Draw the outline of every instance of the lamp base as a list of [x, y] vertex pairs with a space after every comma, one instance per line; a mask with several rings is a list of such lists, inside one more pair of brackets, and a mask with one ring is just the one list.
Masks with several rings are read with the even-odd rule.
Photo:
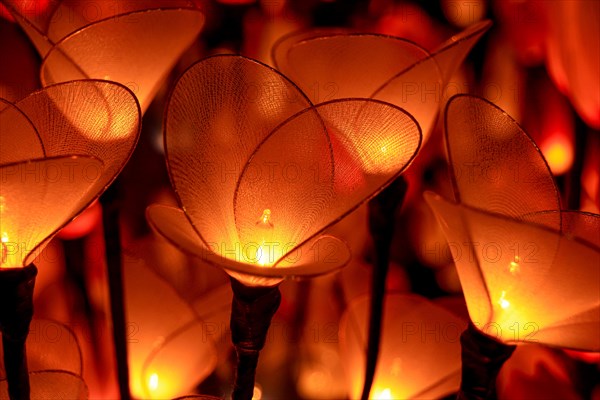
[[232, 396], [232, 400], [251, 400], [253, 395], [256, 370], [260, 351], [264, 346], [273, 315], [276, 313], [281, 301], [281, 296], [278, 285], [269, 287], [253, 287], [247, 286], [231, 277], [231, 286], [234, 294], [232, 306], [230, 325], [232, 336], [232, 341], [236, 349], [237, 359], [236, 376]]
[[33, 315], [33, 294], [37, 272], [37, 267], [31, 264], [23, 268], [0, 269], [0, 330], [2, 334], [5, 367], [8, 385], [9, 396], [11, 400], [22, 400], [30, 398], [30, 389], [25, 344], [29, 332], [29, 328]]
[[504, 344], [481, 332], [470, 322], [467, 328], [461, 335], [460, 339], [462, 351], [462, 376], [460, 389], [457, 395], [457, 400], [494, 400], [497, 398], [496, 393], [496, 379], [502, 366], [515, 350], [516, 346]]

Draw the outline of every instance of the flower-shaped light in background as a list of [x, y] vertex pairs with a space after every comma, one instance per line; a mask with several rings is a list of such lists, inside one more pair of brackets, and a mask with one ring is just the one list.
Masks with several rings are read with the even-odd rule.
[[[148, 209], [149, 220], [160, 233], [179, 247], [222, 267], [246, 285], [274, 285], [287, 276], [322, 274], [344, 265], [349, 256], [346, 246], [336, 239], [320, 233], [372, 196], [401, 173], [415, 156], [421, 141], [419, 126], [408, 113], [392, 105], [375, 100], [359, 99], [338, 100], [313, 106], [297, 87], [277, 71], [245, 57], [224, 55], [207, 58], [194, 65], [177, 82], [169, 102], [166, 118], [165, 146], [169, 174], [182, 209], [155, 205]], [[385, 150], [375, 144], [386, 142]]]
[[455, 97], [449, 102], [446, 112], [447, 145], [457, 204], [429, 193], [426, 198], [436, 215], [451, 247], [472, 322], [481, 331], [505, 343], [531, 341], [561, 347], [595, 351], [600, 350], [600, 245], [597, 233], [600, 227], [600, 215], [561, 210], [557, 191], [550, 171], [539, 150], [517, 123], [497, 107], [483, 99], [465, 95]]
[[293, 80], [315, 103], [335, 99], [357, 97], [378, 99], [401, 107], [413, 115], [420, 124], [425, 142], [430, 135], [446, 93], [446, 87], [452, 75], [478, 40], [492, 26], [488, 20], [475, 24], [449, 39], [431, 53], [412, 42], [399, 38], [384, 35], [351, 33], [340, 30], [320, 30], [297, 33], [284, 37], [274, 46], [272, 54], [276, 67]]
[[195, 7], [191, 0], [148, 0], [125, 2], [102, 1], [91, 3], [83, 1], [65, 0], [53, 3], [42, 13], [34, 14], [17, 0], [7, 0], [8, 7], [17, 21], [28, 35], [43, 58], [41, 70], [41, 82], [45, 86], [55, 83], [88, 78], [112, 80], [130, 87], [137, 97], [143, 111], [147, 109], [164, 79], [185, 50], [193, 43], [204, 23], [204, 13]]
[[129, 344], [130, 387], [135, 398], [156, 399], [172, 398], [192, 391], [198, 383], [208, 376], [216, 366], [217, 360], [216, 350], [212, 338], [205, 333], [206, 325], [193, 310], [190, 304], [183, 300], [169, 284], [154, 272], [137, 256], [125, 255], [124, 282], [125, 282], [127, 319], [135, 331], [135, 340]]
[[0, 124], [2, 131], [0, 138], [0, 167], [1, 174], [0, 197], [0, 232], [2, 236], [2, 268], [21, 267], [30, 264], [53, 235], [87, 206], [105, 190], [127, 161], [137, 141], [141, 118], [138, 104], [131, 91], [120, 85], [104, 81], [84, 80], [54, 85], [34, 93], [14, 104], [3, 101], [0, 105]]
[[[75, 335], [69, 328], [55, 321], [39, 319], [33, 319], [30, 328], [31, 332], [27, 340], [27, 361], [30, 371], [29, 376], [31, 384], [31, 399], [88, 399], [88, 393], [86, 385], [82, 378], [83, 366], [82, 357], [78, 342]], [[0, 400], [8, 399], [6, 386], [5, 371], [0, 367]], [[0, 345], [0, 355], [2, 350]]]
[[[465, 321], [439, 306], [417, 295], [391, 293], [387, 295], [381, 345], [381, 353], [377, 366], [377, 370], [371, 393], [373, 399], [441, 398], [457, 391], [460, 381], [460, 335], [467, 325]], [[354, 300], [345, 312], [340, 327], [340, 336], [341, 356], [345, 367], [350, 399], [360, 398], [364, 376], [363, 369], [368, 328], [369, 302], [366, 296]]]

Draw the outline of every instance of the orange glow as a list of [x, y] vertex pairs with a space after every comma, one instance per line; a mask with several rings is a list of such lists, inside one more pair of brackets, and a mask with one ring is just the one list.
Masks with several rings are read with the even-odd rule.
[[503, 290], [501, 293], [501, 296], [498, 302], [498, 303], [502, 309], [506, 309], [510, 306], [510, 302], [509, 301], [505, 299], [506, 293], [507, 292]]
[[8, 236], [6, 232], [2, 232], [0, 240], [0, 246], [1, 250], [0, 259], [0, 267], [4, 268], [4, 264], [7, 262], [8, 254], [7, 255], [8, 251], [6, 244], [8, 241]]
[[541, 142], [540, 148], [551, 170], [554, 175], [561, 175], [568, 171], [571, 167], [573, 162], [574, 154], [573, 144], [564, 135], [556, 133]]
[[272, 243], [272, 238], [274, 226], [270, 219], [271, 217], [271, 210], [265, 208], [258, 222], [256, 223], [257, 231], [261, 236], [260, 242], [261, 244], [257, 249], [255, 257], [252, 261], [262, 266], [267, 266], [274, 263], [275, 259], [270, 259], [274, 249], [270, 249], [270, 243]]
[[151, 391], [155, 391], [158, 389], [159, 385], [159, 378], [157, 374], [156, 373], [152, 373], [150, 377], [148, 382], [148, 386], [150, 390]]
[[260, 386], [259, 385], [255, 385], [253, 391], [253, 393], [252, 400], [261, 400], [262, 398], [262, 390]]
[[376, 400], [390, 400], [394, 399], [394, 398], [390, 389], [388, 388], [384, 388], [386, 389], [380, 390], [380, 391], [376, 389], [373, 393], [374, 393], [371, 399]]
[[518, 256], [515, 256], [514, 261], [511, 261], [509, 265], [509, 272], [514, 275], [518, 273], [520, 271], [520, 267], [519, 262], [520, 260]]

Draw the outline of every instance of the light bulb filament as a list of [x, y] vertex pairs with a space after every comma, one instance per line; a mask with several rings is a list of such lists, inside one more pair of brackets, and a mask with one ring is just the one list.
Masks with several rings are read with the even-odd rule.
[[271, 229], [274, 227], [271, 221], [270, 220], [271, 216], [271, 212], [270, 209], [265, 209], [259, 220], [256, 224], [263, 228]]

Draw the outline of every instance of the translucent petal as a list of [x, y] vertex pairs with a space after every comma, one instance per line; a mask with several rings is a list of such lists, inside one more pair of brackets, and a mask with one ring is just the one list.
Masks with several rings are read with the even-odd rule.
[[168, 107], [165, 126], [165, 138], [168, 166], [172, 182], [181, 203], [197, 231], [206, 242], [222, 244], [231, 248], [238, 242], [233, 213], [233, 197], [238, 178], [252, 153], [274, 128], [293, 115], [309, 106], [309, 102], [289, 80], [274, 70], [252, 60], [237, 56], [216, 56], [204, 60], [194, 65], [181, 77], [173, 91]]
[[83, 80], [54, 85], [35, 92], [17, 103], [18, 107], [27, 115], [37, 130], [45, 149], [46, 156], [60, 156], [70, 154], [85, 154], [102, 160], [103, 168], [96, 170], [97, 175], [92, 190], [98, 195], [110, 184], [127, 162], [138, 140], [141, 118], [139, 107], [132, 93], [121, 85], [107, 81]]
[[164, 79], [181, 55], [191, 44], [203, 26], [204, 16], [199, 10], [189, 9], [155, 9], [124, 14], [93, 23], [60, 39], [45, 57], [41, 69], [41, 80], [45, 86], [54, 83], [87, 78], [104, 79], [119, 82], [131, 88], [140, 102], [142, 110], [146, 110]]
[[445, 99], [445, 89], [453, 75], [462, 63], [471, 49], [491, 25], [491, 21], [486, 21], [475, 24], [449, 39], [431, 54], [407, 68], [402, 70], [390, 79], [382, 83], [381, 87], [369, 95], [370, 97], [389, 102], [405, 109], [413, 115], [421, 125], [425, 142], [433, 130], [439, 110]]
[[[30, 325], [30, 329], [26, 344], [27, 350], [27, 359], [28, 367], [30, 372], [52, 370], [68, 372], [77, 375], [81, 375], [82, 371], [82, 357], [78, 342], [73, 332], [66, 326], [59, 322], [41, 319], [33, 319]], [[0, 379], [5, 379], [6, 377], [3, 367], [0, 364]], [[0, 359], [2, 359], [2, 345], [0, 342]]]
[[[388, 294], [386, 298], [380, 356], [371, 394], [374, 398], [396, 398], [400, 399], [425, 398], [441, 398], [457, 390], [460, 383], [460, 335], [466, 327], [466, 322], [440, 307], [417, 295], [399, 294]], [[352, 302], [344, 314], [340, 327], [340, 344], [342, 360], [345, 365], [350, 398], [359, 398], [364, 378], [365, 348], [368, 331], [369, 297], [362, 297]]]
[[212, 243], [209, 247], [201, 240], [187, 219], [183, 211], [173, 207], [158, 205], [151, 205], [147, 210], [147, 218], [155, 230], [177, 247], [187, 253], [205, 260], [219, 267], [225, 268], [228, 273], [239, 278], [249, 284], [256, 284], [272, 285], [280, 282], [283, 277], [320, 275], [340, 268], [348, 262], [351, 256], [348, 247], [338, 239], [330, 236], [321, 236], [288, 254], [288, 257], [281, 259], [275, 267], [267, 267], [250, 264], [244, 259], [241, 247], [235, 248], [229, 248]]
[[510, 217], [540, 223], [560, 232], [560, 214], [551, 215], [538, 213], [547, 210], [560, 210], [559, 196], [550, 170], [540, 151], [532, 140], [513, 119], [496, 106], [481, 98], [465, 95], [457, 95], [450, 100], [446, 109], [446, 138], [449, 161], [451, 166], [456, 197], [461, 203]]
[[[242, 172], [234, 200], [235, 220], [241, 242], [259, 244], [270, 241], [291, 249], [316, 235], [352, 211], [400, 174], [413, 159], [420, 145], [420, 134], [419, 127], [410, 115], [392, 105], [371, 100], [358, 100], [339, 100], [321, 104], [312, 109], [308, 109], [278, 127], [257, 149]], [[271, 229], [266, 229], [259, 221], [265, 210], [269, 210]], [[323, 134], [323, 124], [327, 129], [328, 135]]]
[[14, 105], [0, 98], [0, 132], [3, 132], [0, 136], [0, 164], [4, 164], [36, 158], [41, 158], [45, 156], [44, 148], [37, 131], [35, 127], [26, 115]]
[[[600, 248], [570, 235], [565, 235], [556, 230], [462, 205], [453, 204], [437, 196], [430, 195], [426, 198], [439, 220], [449, 243], [455, 247], [454, 256], [472, 321], [492, 335], [503, 341], [527, 341], [597, 352], [600, 348]], [[479, 304], [488, 304], [490, 308], [485, 311]]]
[[181, 55], [193, 42], [204, 24], [204, 13], [195, 7], [191, 0], [140, 0], [121, 2], [106, 0], [83, 2], [76, 0], [51, 1], [44, 6], [15, 0], [7, 0], [7, 7], [44, 59], [41, 69], [41, 79], [44, 86], [56, 83], [89, 78], [115, 81], [131, 88], [139, 100], [142, 110], [146, 110], [164, 79]]
[[[88, 398], [88, 390], [86, 385], [82, 378], [77, 375], [68, 372], [60, 371], [40, 371], [30, 373], [29, 377], [31, 390], [30, 400], [45, 400], [49, 399], [64, 400], [84, 400]], [[3, 379], [0, 383], [0, 399], [5, 400], [9, 400], [7, 382]]]
[[336, 99], [358, 97], [370, 97], [383, 83], [422, 59], [428, 56], [428, 52], [414, 43], [398, 38], [388, 36], [369, 34], [328, 34], [324, 36], [317, 36], [318, 32], [313, 35], [298, 35], [297, 42], [292, 45], [287, 41], [279, 42], [279, 46], [286, 45], [284, 51], [274, 50], [275, 61], [280, 67], [283, 73], [290, 77], [311, 99], [315, 103]]
[[301, 87], [315, 103], [335, 99], [351, 97], [369, 97], [389, 102], [405, 109], [420, 122], [425, 142], [431, 133], [443, 99], [445, 86], [473, 46], [492, 24], [488, 20], [468, 28], [448, 40], [431, 54], [413, 43], [399, 38], [370, 34], [354, 34], [338, 30], [310, 31], [284, 37], [273, 48], [273, 57], [277, 66]]
[[30, 263], [37, 254], [38, 246], [73, 218], [94, 199], [97, 194], [94, 186], [104, 165], [100, 160], [87, 156], [61, 156], [2, 165], [0, 169], [0, 197], [2, 201], [0, 224], [0, 233], [2, 237], [2, 267], [21, 267]]
[[[134, 12], [162, 8], [170, 8], [193, 7], [192, 1], [186, 0], [133, 0], [117, 2], [110, 0], [96, 0], [92, 3], [75, 0], [60, 0], [48, 23], [47, 35], [55, 43], [59, 41], [71, 33], [90, 24], [113, 17], [121, 15], [130, 14]], [[121, 21], [129, 24], [138, 22], [136, 15], [132, 15]]]
[[188, 303], [183, 300], [168, 284], [146, 266], [143, 261], [126, 256], [124, 274], [127, 321], [132, 328], [129, 346], [130, 383], [133, 395], [137, 398], [159, 399], [172, 398], [190, 391], [213, 371], [217, 362], [217, 357], [214, 342], [205, 334], [206, 322], [201, 321]]

